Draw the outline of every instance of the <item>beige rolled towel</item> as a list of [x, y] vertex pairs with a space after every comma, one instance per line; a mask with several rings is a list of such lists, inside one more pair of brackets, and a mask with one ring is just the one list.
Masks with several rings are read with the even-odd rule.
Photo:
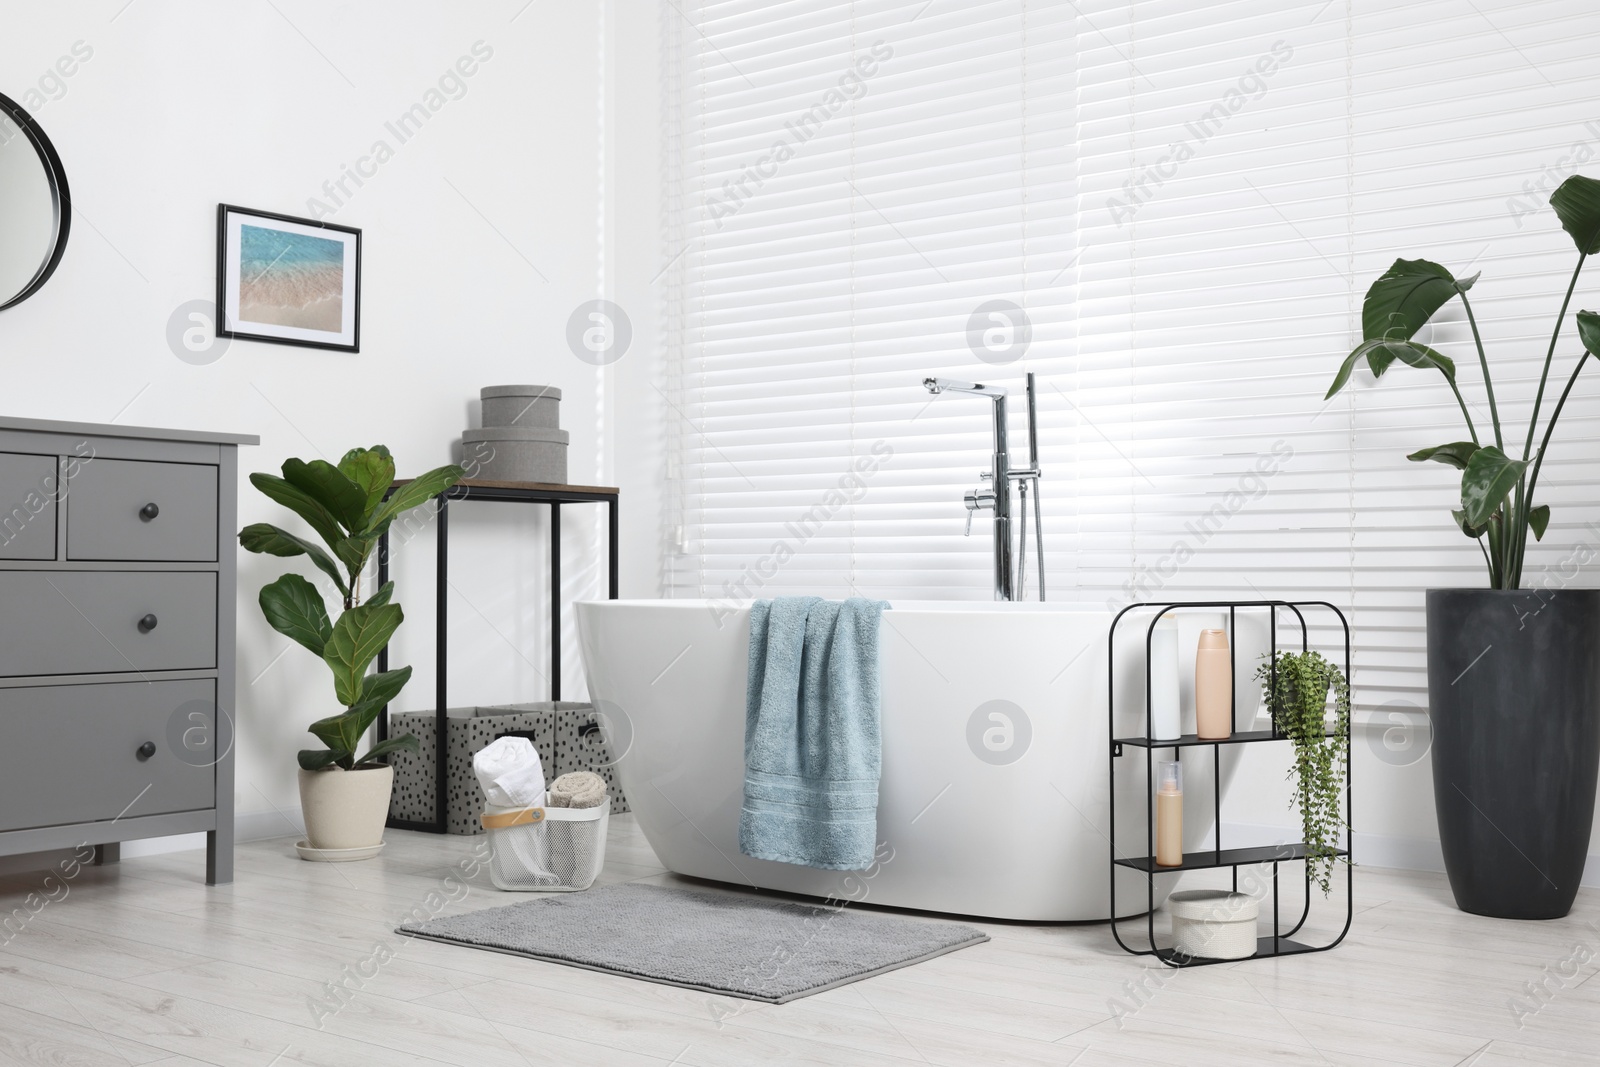
[[607, 798], [607, 786], [605, 780], [596, 773], [584, 771], [564, 774], [557, 778], [549, 787], [545, 805], [552, 807], [587, 808], [600, 806]]

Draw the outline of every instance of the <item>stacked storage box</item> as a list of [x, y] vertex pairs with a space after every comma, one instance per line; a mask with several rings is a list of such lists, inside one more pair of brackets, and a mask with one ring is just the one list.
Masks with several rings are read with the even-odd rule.
[[463, 462], [477, 479], [566, 485], [569, 433], [559, 428], [560, 388], [524, 384], [486, 387], [480, 390], [482, 405], [482, 429], [469, 429], [463, 432]]
[[[472, 768], [473, 756], [500, 736], [514, 731], [530, 737], [540, 754], [548, 782], [569, 771], [587, 770], [599, 774], [608, 781], [614, 814], [630, 810], [617, 782], [611, 754], [600, 730], [591, 728], [596, 719], [592, 704], [564, 701], [447, 709], [447, 829], [452, 834], [483, 834], [479, 818], [486, 801]], [[390, 737], [413, 732], [421, 745], [418, 753], [399, 752], [390, 757], [396, 772], [389, 816], [395, 819], [425, 822], [435, 819], [435, 712], [393, 713], [390, 718]]]

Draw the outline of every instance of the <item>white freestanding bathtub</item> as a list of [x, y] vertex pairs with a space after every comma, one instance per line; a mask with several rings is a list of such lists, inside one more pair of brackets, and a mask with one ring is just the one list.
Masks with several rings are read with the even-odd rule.
[[[612, 736], [617, 774], [645, 836], [664, 865], [675, 873], [734, 884], [957, 914], [1024, 920], [1085, 921], [1109, 918], [1107, 641], [1112, 615], [1103, 605], [903, 602], [885, 612], [881, 631], [882, 769], [878, 811], [879, 862], [865, 873], [819, 870], [746, 857], [739, 852], [738, 829], [742, 794], [748, 611], [705, 600], [589, 601], [576, 606], [589, 692]], [[1144, 734], [1143, 649], [1148, 613], [1129, 613], [1117, 632], [1117, 737]], [[1144, 751], [1129, 747], [1119, 761], [1117, 811], [1119, 856], [1146, 853]], [[1234, 641], [1238, 729], [1258, 728], [1259, 694], [1252, 676], [1268, 641], [1266, 616], [1239, 613]], [[1212, 829], [1212, 750], [1186, 750], [1186, 849], [1200, 848]], [[1200, 628], [1224, 624], [1225, 614], [1183, 613], [1179, 640], [1187, 732], [1193, 732], [1193, 652]], [[1144, 876], [1119, 866], [1118, 910], [1129, 916], [1144, 911]], [[1224, 791], [1236, 766], [1239, 746], [1224, 746], [1221, 764]], [[1157, 876], [1158, 905], [1172, 888], [1175, 876]]]

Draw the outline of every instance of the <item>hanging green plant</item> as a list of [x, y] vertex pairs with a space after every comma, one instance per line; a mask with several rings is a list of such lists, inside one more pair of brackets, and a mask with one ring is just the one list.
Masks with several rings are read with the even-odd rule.
[[[1316, 652], [1279, 652], [1271, 659], [1264, 657], [1256, 673], [1276, 728], [1292, 742], [1296, 762], [1289, 775], [1298, 777], [1298, 786], [1292, 804], [1300, 809], [1309, 875], [1327, 896], [1331, 891], [1331, 877], [1341, 830], [1346, 824], [1340, 813], [1341, 792], [1348, 771], [1350, 699], [1348, 682], [1341, 670]], [[1335, 721], [1331, 733], [1325, 720], [1330, 691], [1334, 701]]]

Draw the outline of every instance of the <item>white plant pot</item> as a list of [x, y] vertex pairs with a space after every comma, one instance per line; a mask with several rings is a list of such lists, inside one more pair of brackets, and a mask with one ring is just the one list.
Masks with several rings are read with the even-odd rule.
[[336, 767], [315, 771], [299, 770], [299, 788], [308, 842], [315, 849], [362, 849], [381, 844], [390, 802], [393, 780], [393, 768], [387, 765], [352, 771]]

